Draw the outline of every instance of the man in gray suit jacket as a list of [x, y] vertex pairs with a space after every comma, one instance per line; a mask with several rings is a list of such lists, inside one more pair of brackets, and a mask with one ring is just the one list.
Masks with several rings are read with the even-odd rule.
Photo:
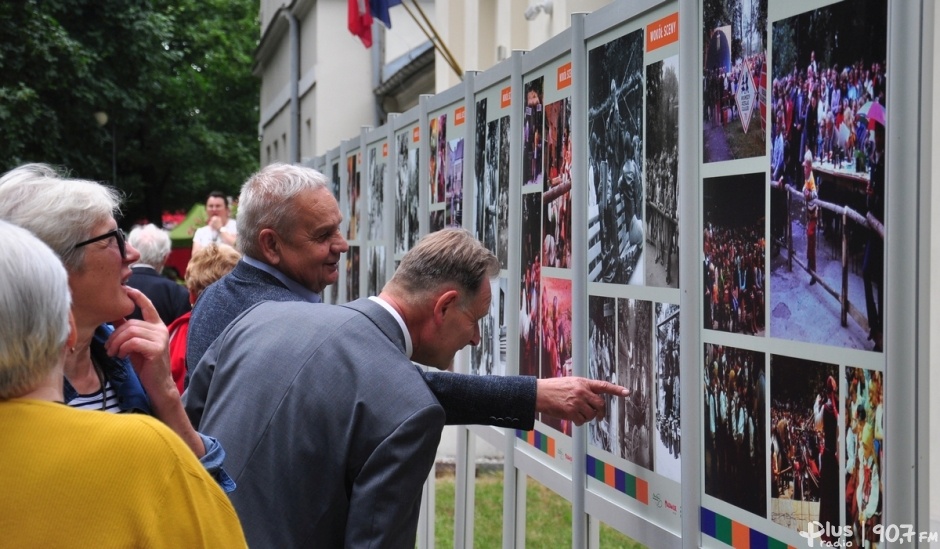
[[[205, 290], [194, 306], [187, 340], [187, 366], [191, 373], [212, 343], [232, 320], [257, 303], [268, 300], [320, 302], [320, 291], [337, 281], [340, 257], [349, 249], [340, 229], [342, 215], [325, 176], [313, 169], [295, 165], [271, 164], [250, 177], [243, 187], [239, 198], [238, 245], [244, 256], [233, 271]], [[601, 394], [623, 395], [624, 388], [603, 381], [572, 377], [545, 379], [523, 376], [480, 376], [425, 371], [424, 378], [445, 411], [447, 424], [482, 424], [526, 430], [533, 428], [536, 411], [580, 424], [605, 415], [605, 401]]]
[[422, 486], [431, 468], [446, 414], [412, 362], [449, 370], [457, 350], [480, 342], [479, 320], [488, 314], [491, 296], [489, 280], [500, 271], [496, 257], [464, 229], [446, 229], [426, 236], [404, 256], [398, 270], [377, 298], [361, 299], [343, 306], [290, 302], [265, 302], [251, 308], [230, 324], [210, 347], [193, 374], [186, 405], [192, 421], [201, 431], [219, 439], [228, 450], [227, 468], [239, 487], [231, 496], [251, 547], [353, 547], [414, 548]]

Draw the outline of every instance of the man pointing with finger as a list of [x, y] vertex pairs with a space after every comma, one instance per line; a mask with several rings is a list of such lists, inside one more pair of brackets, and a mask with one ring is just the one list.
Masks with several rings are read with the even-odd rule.
[[[422, 485], [431, 469], [446, 413], [412, 361], [442, 370], [449, 369], [458, 350], [480, 342], [479, 320], [488, 314], [491, 297], [489, 279], [500, 272], [496, 257], [464, 229], [447, 229], [425, 236], [402, 260], [399, 268], [378, 297], [361, 299], [342, 306], [298, 302], [257, 304], [232, 322], [211, 346], [194, 373], [188, 394], [200, 397], [187, 403], [191, 419], [200, 429], [218, 438], [228, 450], [227, 467], [239, 487], [231, 496], [251, 547], [414, 547]], [[592, 405], [571, 404], [581, 418], [594, 417]]]
[[[208, 348], [230, 322], [252, 306], [262, 301], [305, 301], [319, 304], [321, 290], [337, 281], [340, 258], [349, 248], [341, 233], [342, 215], [325, 176], [313, 169], [295, 165], [271, 164], [250, 177], [242, 188], [239, 200], [238, 246], [244, 255], [233, 271], [205, 290], [194, 306], [188, 335], [187, 366], [191, 375]], [[536, 411], [580, 425], [605, 414], [604, 393], [625, 397], [625, 389], [607, 382], [574, 377], [543, 379], [521, 376], [479, 376], [425, 371], [423, 377], [444, 410], [446, 424], [482, 424], [526, 430], [533, 428]], [[200, 407], [203, 396], [192, 391], [185, 397], [188, 410]]]

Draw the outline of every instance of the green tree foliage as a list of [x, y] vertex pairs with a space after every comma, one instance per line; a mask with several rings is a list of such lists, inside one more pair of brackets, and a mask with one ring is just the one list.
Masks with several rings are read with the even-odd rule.
[[[112, 183], [126, 194], [124, 214], [128, 223], [143, 218], [157, 220], [164, 209], [186, 209], [215, 188], [233, 194], [258, 164], [257, 141], [259, 82], [251, 73], [252, 55], [258, 40], [258, 0], [29, 0], [0, 3], [0, 114], [0, 172], [26, 162], [45, 162], [65, 168], [72, 176]], [[101, 127], [95, 113], [105, 113], [108, 121]]]

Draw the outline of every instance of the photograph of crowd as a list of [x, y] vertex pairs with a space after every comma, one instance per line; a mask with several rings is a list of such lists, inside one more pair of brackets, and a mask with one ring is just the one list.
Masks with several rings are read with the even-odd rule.
[[485, 124], [485, 143], [483, 149], [477, 151], [483, 153], [483, 161], [482, 176], [478, 181], [477, 202], [477, 225], [478, 237], [490, 251], [497, 253], [497, 238], [499, 214], [498, 210], [499, 190], [499, 146], [500, 140], [499, 121], [495, 120]]
[[838, 365], [777, 355], [770, 355], [770, 404], [771, 518], [773, 522], [797, 531], [806, 531], [810, 521], [817, 521], [823, 524], [840, 525], [840, 511], [838, 450], [840, 445], [838, 422], [840, 402], [838, 387]]
[[540, 341], [539, 331], [541, 326], [540, 317], [541, 272], [539, 256], [539, 239], [541, 224], [541, 192], [523, 194], [522, 199], [521, 291], [520, 300], [520, 331], [519, 374], [536, 376], [540, 374], [539, 361], [540, 355], [539, 351]]
[[646, 69], [646, 191], [646, 243], [648, 247], [645, 256], [646, 286], [678, 288], [679, 257], [678, 208], [678, 75], [678, 56], [674, 56], [649, 65]]
[[880, 536], [873, 533], [874, 526], [882, 524], [884, 487], [881, 475], [884, 451], [884, 398], [883, 373], [872, 370], [849, 367], [846, 371], [846, 386], [845, 419], [846, 430], [845, 445], [845, 486], [846, 524], [852, 526], [853, 535], [850, 540], [853, 547], [879, 547]]
[[764, 372], [766, 356], [760, 352], [706, 343], [704, 347], [703, 395], [704, 411], [704, 475], [705, 493], [763, 518], [767, 518], [767, 478], [765, 440], [767, 424], [765, 413], [767, 383]]
[[463, 195], [463, 171], [464, 137], [460, 138], [451, 140], [447, 144], [448, 148], [446, 158], [447, 162], [446, 187], [445, 199], [446, 205], [446, 217], [445, 222], [448, 227], [462, 227]]
[[742, 334], [765, 335], [765, 172], [703, 179], [703, 231], [703, 311], [705, 328]]
[[360, 294], [360, 282], [359, 278], [360, 260], [360, 247], [356, 245], [350, 245], [346, 255], [346, 289], [345, 302], [350, 302], [359, 298]]
[[486, 160], [487, 154], [487, 99], [484, 98], [476, 102], [475, 106], [474, 155], [473, 173], [474, 175], [475, 195], [473, 230], [476, 237], [490, 250], [495, 250], [495, 247], [491, 247], [486, 241], [485, 235], [487, 199], [487, 183], [485, 179], [487, 168]]
[[446, 168], [447, 144], [446, 135], [447, 115], [443, 114], [437, 117], [431, 117], [429, 121], [429, 134], [428, 143], [430, 151], [429, 156], [429, 204], [443, 203], [444, 199]]
[[347, 156], [347, 203], [349, 210], [347, 218], [348, 227], [347, 234], [347, 240], [354, 241], [358, 239], [361, 231], [361, 206], [360, 202], [361, 196], [361, 173], [358, 167], [358, 152]]
[[[616, 298], [588, 295], [589, 312], [588, 377], [617, 384], [616, 361]], [[623, 398], [604, 395], [606, 407], [606, 416], [589, 423], [589, 440], [591, 445], [615, 455], [619, 453], [619, 444], [616, 418], [620, 416], [618, 411], [623, 405]]]
[[620, 284], [644, 284], [642, 254], [644, 245], [642, 168], [643, 164], [643, 69], [644, 41], [642, 30], [637, 30], [588, 51], [588, 98], [589, 164], [588, 265], [590, 281]]
[[395, 254], [403, 254], [417, 243], [419, 229], [418, 210], [418, 156], [419, 150], [415, 148], [409, 148], [410, 132], [405, 132], [396, 137], [398, 153], [397, 158], [396, 205], [395, 232]]
[[543, 215], [542, 262], [545, 267], [571, 268], [571, 184], [572, 146], [570, 133], [571, 117], [571, 98], [564, 98], [545, 107], [545, 139], [547, 171], [543, 197], [544, 209]]
[[591, 444], [613, 455], [647, 469], [653, 470], [653, 435], [652, 350], [652, 303], [647, 301], [589, 296], [589, 377], [612, 382], [630, 388], [631, 394], [627, 397], [605, 397], [607, 407], [605, 416], [591, 423], [589, 429]]
[[510, 155], [510, 117], [507, 115], [499, 119], [499, 135], [497, 156], [498, 160], [497, 167], [498, 182], [497, 209], [497, 226], [496, 237], [497, 249], [496, 253], [502, 269], [508, 269], [508, 238], [509, 216], [509, 185], [510, 167], [509, 163]]
[[883, 349], [884, 236], [885, 152], [887, 70], [886, 66], [887, 16], [886, 0], [837, 3], [773, 23], [772, 98], [769, 114], [773, 137], [770, 162], [772, 260], [771, 264], [772, 310], [787, 311], [771, 317], [770, 334], [776, 337], [879, 352]]
[[[568, 377], [572, 375], [572, 313], [571, 309], [572, 289], [572, 281], [567, 279], [543, 277], [541, 287], [541, 359], [540, 378]], [[571, 436], [571, 422], [542, 415], [540, 421], [569, 436]]]
[[544, 120], [543, 103], [544, 77], [538, 77], [524, 85], [525, 97], [523, 131], [523, 185], [537, 185], [541, 188], [543, 177], [544, 164], [543, 151], [543, 124]]
[[654, 359], [656, 394], [655, 428], [657, 433], [654, 452], [655, 472], [677, 482], [681, 480], [680, 448], [681, 444], [680, 403], [679, 304], [655, 303]]
[[652, 389], [652, 302], [630, 299], [617, 299], [617, 384], [628, 388], [631, 392], [629, 398], [621, 398], [614, 421], [618, 426], [619, 456], [649, 470], [653, 470], [653, 446], [651, 442], [654, 412], [653, 408], [654, 396]]
[[369, 193], [367, 197], [367, 206], [369, 213], [369, 226], [368, 237], [369, 241], [382, 239], [384, 235], [384, 196], [386, 164], [385, 160], [379, 158], [381, 144], [368, 150], [367, 168], [369, 172]]
[[[704, 62], [702, 87], [703, 107], [703, 160], [707, 163], [762, 156], [766, 154], [766, 129], [762, 114], [765, 98], [767, 35], [767, 0], [704, 0], [703, 25]], [[746, 119], [739, 110], [741, 103], [749, 105]]]

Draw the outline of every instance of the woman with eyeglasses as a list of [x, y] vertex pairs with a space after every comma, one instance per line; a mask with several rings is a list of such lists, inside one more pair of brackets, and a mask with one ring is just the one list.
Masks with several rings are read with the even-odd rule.
[[[234, 490], [234, 483], [221, 468], [225, 453], [216, 439], [196, 433], [189, 421], [170, 373], [167, 330], [152, 304], [143, 294], [125, 284], [131, 273], [130, 266], [139, 259], [139, 253], [128, 243], [115, 218], [119, 212], [120, 200], [116, 190], [95, 182], [61, 178], [50, 166], [28, 163], [0, 177], [0, 217], [31, 231], [59, 255], [67, 272], [78, 336], [77, 343], [69, 348], [65, 364], [64, 397], [69, 406], [115, 413], [136, 412], [155, 416], [178, 434], [226, 491]], [[136, 306], [141, 308], [144, 320], [124, 320]]]

